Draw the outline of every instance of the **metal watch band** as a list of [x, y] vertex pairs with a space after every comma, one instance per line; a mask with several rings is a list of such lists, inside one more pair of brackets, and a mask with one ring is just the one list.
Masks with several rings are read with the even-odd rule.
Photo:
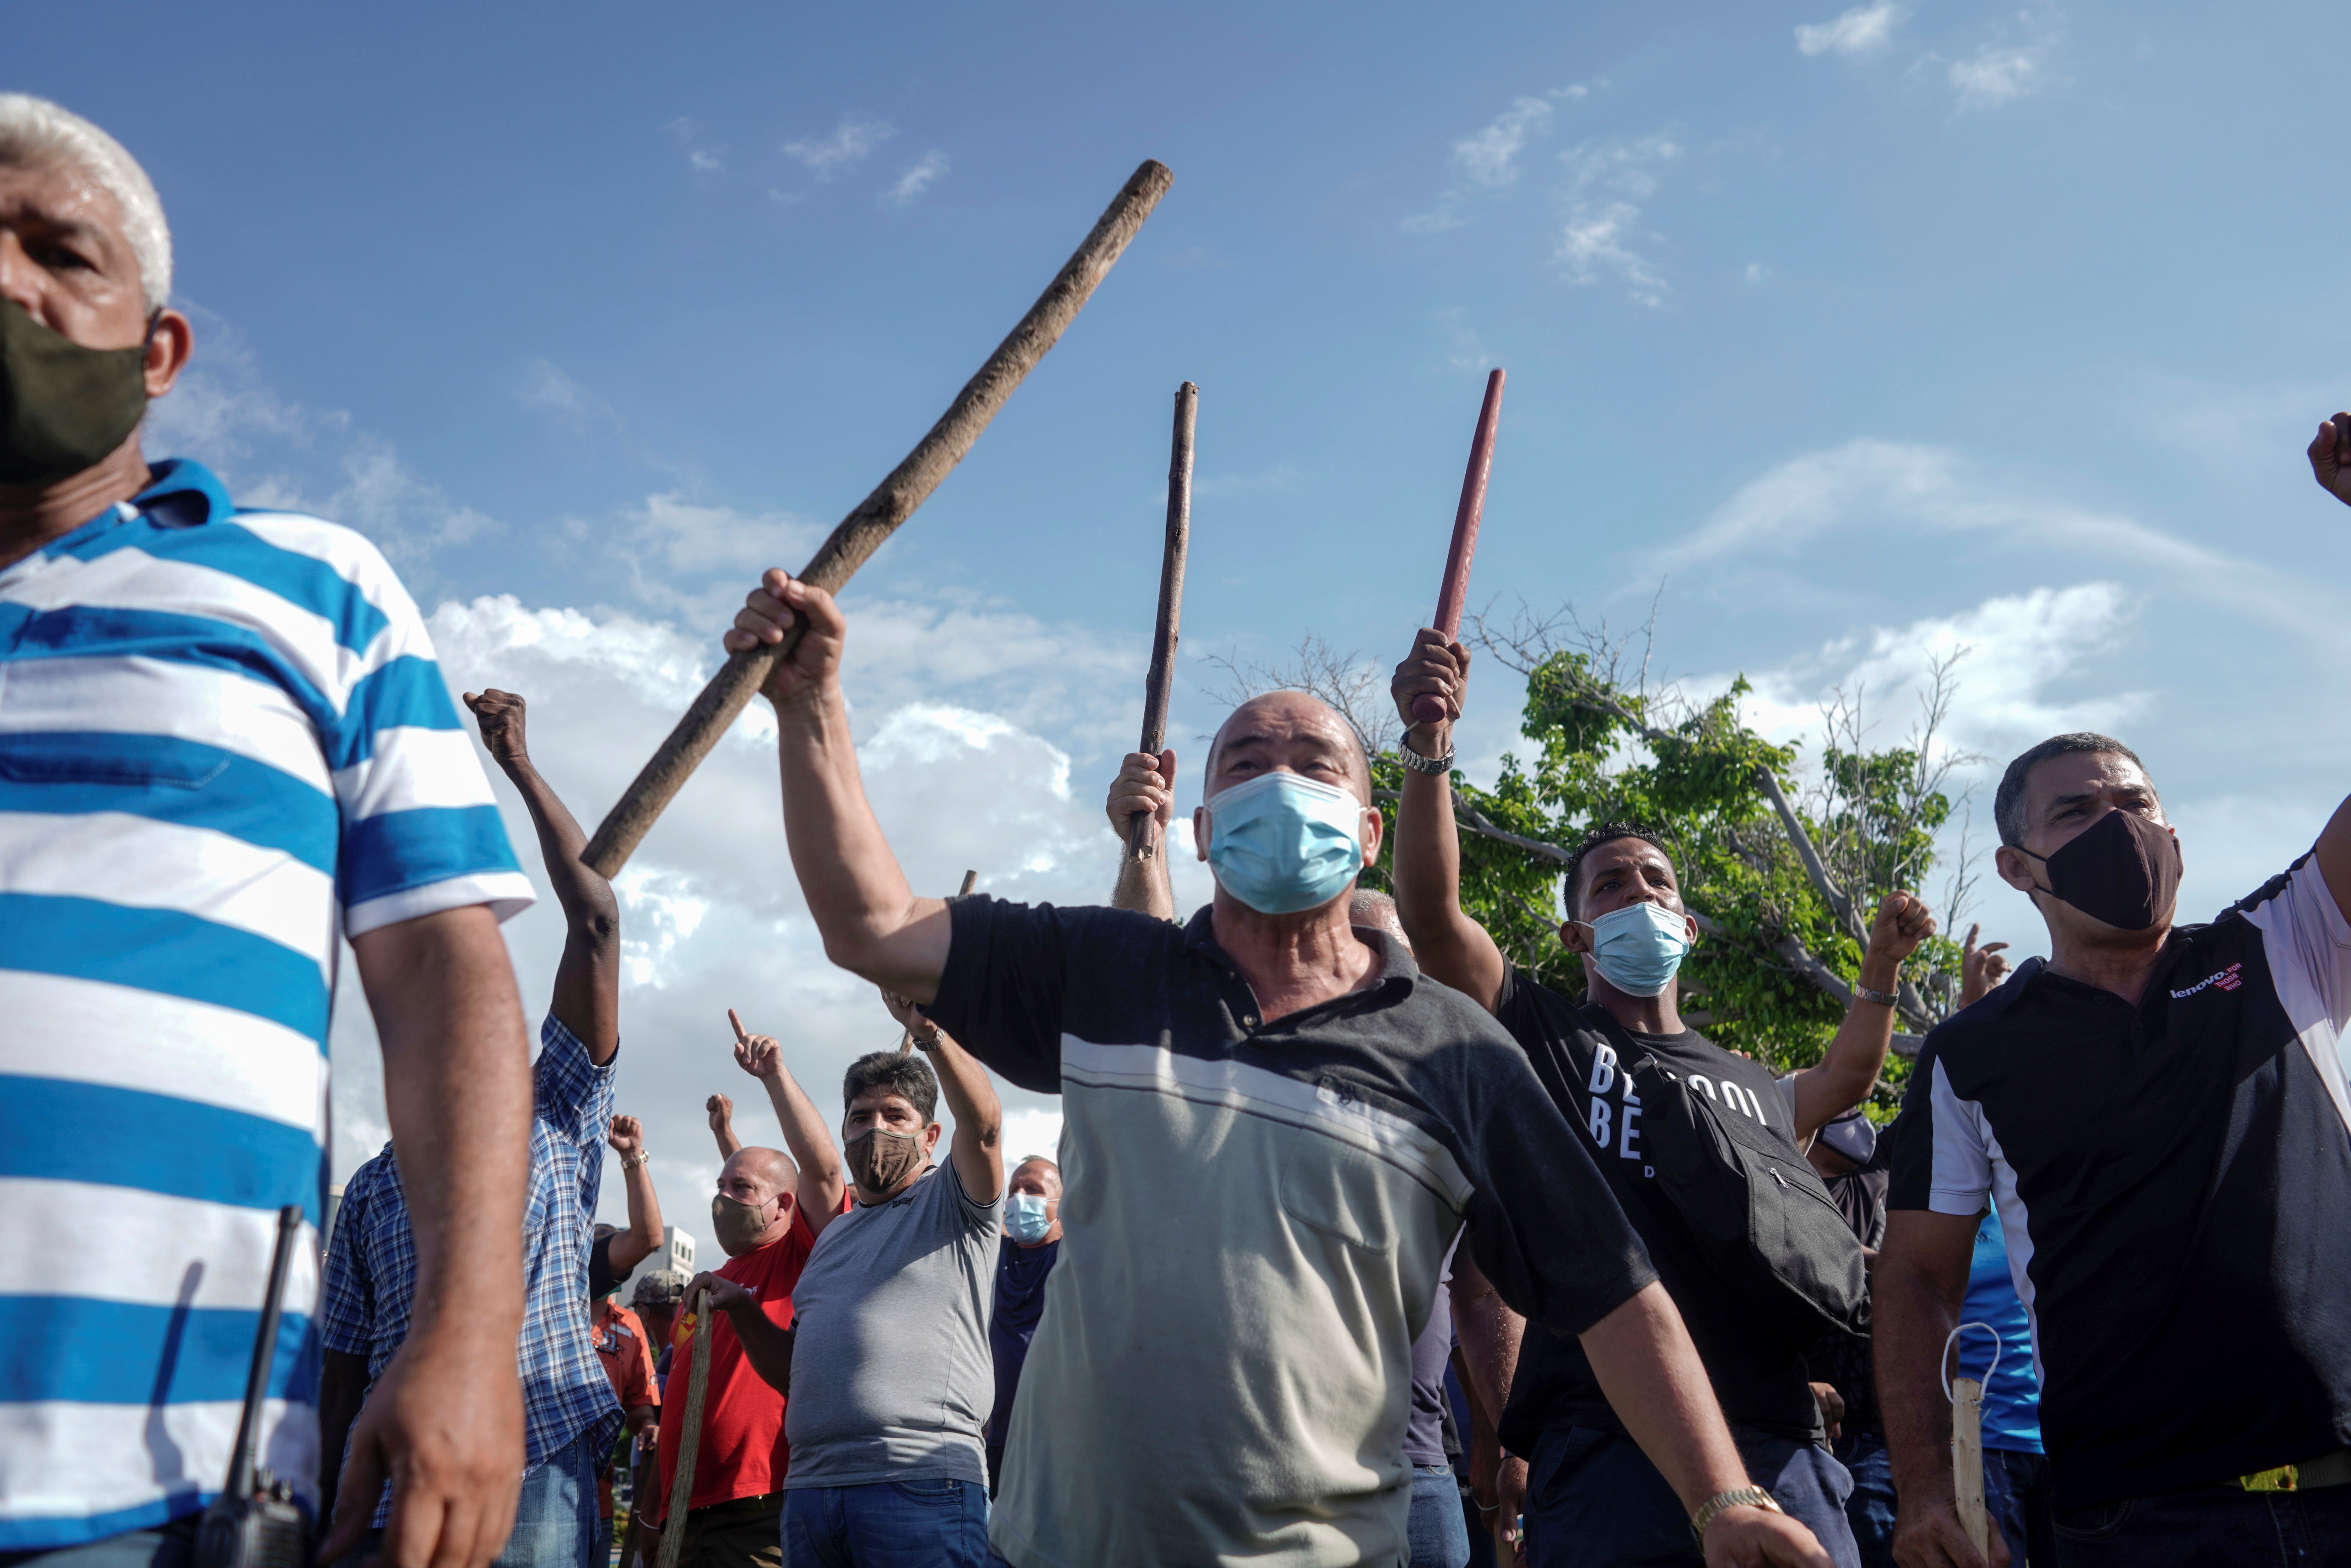
[[631, 1169], [648, 1164], [650, 1160], [650, 1154], [646, 1152], [624, 1158], [620, 1162], [623, 1170]]
[[1751, 1485], [1721, 1492], [1706, 1500], [1691, 1517], [1690, 1525], [1693, 1535], [1702, 1546], [1705, 1531], [1721, 1512], [1730, 1508], [1741, 1506], [1760, 1507], [1773, 1512], [1783, 1512], [1769, 1492], [1761, 1487]]
[[1403, 766], [1413, 771], [1430, 776], [1443, 776], [1450, 773], [1456, 753], [1451, 748], [1441, 758], [1424, 758], [1413, 749], [1407, 738], [1400, 738], [1397, 747], [1398, 757]]
[[1891, 1008], [1899, 1007], [1899, 997], [1896, 994], [1874, 989], [1861, 985], [1856, 981], [1852, 988], [1854, 996], [1858, 999]]

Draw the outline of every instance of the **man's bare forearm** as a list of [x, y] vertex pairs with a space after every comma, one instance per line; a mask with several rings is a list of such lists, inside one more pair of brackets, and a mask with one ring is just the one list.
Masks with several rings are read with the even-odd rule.
[[1676, 1492], [1686, 1511], [1694, 1511], [1710, 1497], [1750, 1483], [1698, 1356], [1676, 1308], [1661, 1285], [1652, 1282], [1579, 1336], [1596, 1377], [1625, 1429]]
[[1002, 1117], [1000, 1101], [983, 1066], [943, 1030], [938, 1032], [938, 1043], [929, 1055], [956, 1124], [950, 1153], [967, 1196], [979, 1203], [992, 1202], [1004, 1187], [1000, 1146]]
[[775, 1390], [789, 1396], [795, 1330], [779, 1329], [757, 1305], [728, 1309], [727, 1317], [754, 1371]]
[[1899, 1495], [1922, 1500], [1951, 1497], [1949, 1406], [1942, 1388], [1941, 1367], [1947, 1340], [1958, 1322], [1966, 1286], [1967, 1263], [1951, 1268], [1949, 1238], [1937, 1233], [1963, 1228], [1970, 1248], [1976, 1221], [1917, 1211], [1899, 1210], [1888, 1215], [1888, 1231], [1873, 1274], [1873, 1344], [1880, 1411]]
[[841, 1164], [827, 1124], [789, 1070], [780, 1067], [773, 1076], [761, 1078], [780, 1127], [785, 1145], [799, 1173], [795, 1197], [812, 1232], [820, 1234], [840, 1207], [846, 1184]]
[[1459, 845], [1453, 814], [1450, 779], [1406, 770], [1397, 810], [1392, 868], [1398, 916], [1413, 946], [1416, 965], [1434, 978], [1459, 989], [1490, 1010], [1496, 1003], [1505, 967], [1503, 957], [1489, 934], [1459, 904]]
[[1160, 833], [1156, 852], [1147, 859], [1134, 859], [1123, 852], [1113, 900], [1113, 907], [1143, 913], [1172, 923], [1178, 918], [1172, 892], [1165, 835]]
[[611, 1059], [618, 1044], [619, 915], [617, 901], [609, 883], [580, 860], [587, 838], [569, 810], [526, 756], [502, 767], [521, 795], [534, 824], [549, 881], [567, 921], [567, 939], [553, 987], [550, 1011], [580, 1038], [599, 1067]]
[[625, 1277], [640, 1262], [660, 1250], [664, 1231], [659, 1199], [650, 1175], [649, 1160], [641, 1159], [632, 1166], [624, 1162], [623, 1179], [629, 1222], [627, 1230], [611, 1238], [609, 1258], [615, 1278]]
[[1498, 1291], [1475, 1266], [1466, 1247], [1457, 1250], [1451, 1291], [1457, 1331], [1473, 1402], [1488, 1421], [1498, 1427], [1514, 1379], [1524, 1332], [1524, 1320], [1501, 1301]]
[[527, 1184], [532, 1101], [526, 1032], [508, 953], [487, 907], [473, 905], [399, 923], [361, 935], [353, 945], [381, 1043], [386, 1103], [417, 1256], [411, 1338], [450, 1333], [481, 1336], [494, 1343], [508, 1369], [522, 1315], [522, 1218]]
[[950, 924], [945, 899], [915, 897], [871, 809], [862, 786], [843, 699], [837, 685], [778, 708], [781, 790], [788, 842], [796, 873], [831, 961], [917, 1003], [932, 1001], [949, 949]]

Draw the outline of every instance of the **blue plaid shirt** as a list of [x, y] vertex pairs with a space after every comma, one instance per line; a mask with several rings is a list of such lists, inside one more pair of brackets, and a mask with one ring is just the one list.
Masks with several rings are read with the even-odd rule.
[[[525, 1406], [526, 1469], [536, 1467], [587, 1433], [597, 1449], [609, 1448], [624, 1417], [591, 1343], [587, 1270], [617, 1060], [596, 1068], [580, 1041], [551, 1015], [542, 1023], [542, 1050], [535, 1065], [530, 1180], [524, 1221], [526, 1300], [517, 1360]], [[412, 1229], [392, 1145], [354, 1172], [338, 1211], [326, 1260], [318, 1319], [327, 1350], [368, 1357], [370, 1391], [408, 1333], [416, 1266]], [[389, 1519], [389, 1486], [373, 1519], [379, 1528]]]

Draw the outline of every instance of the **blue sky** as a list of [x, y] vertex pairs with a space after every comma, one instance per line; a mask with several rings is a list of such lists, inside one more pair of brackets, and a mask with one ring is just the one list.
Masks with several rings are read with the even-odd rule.
[[[2338, 20], [2320, 6], [1885, 5], [1087, 8], [463, 7], [11, 7], [4, 80], [99, 119], [150, 167], [172, 215], [198, 370], [156, 416], [150, 446], [213, 460], [247, 498], [308, 507], [379, 538], [430, 609], [455, 680], [533, 692], [549, 775], [595, 817], [695, 687], [716, 626], [759, 566], [797, 563], [926, 428], [1144, 156], [1175, 169], [1175, 189], [1086, 313], [933, 501], [855, 583], [852, 678], [875, 790], [919, 882], [946, 890], [966, 864], [1017, 897], [1098, 898], [1115, 851], [1096, 810], [1111, 758], [1133, 741], [1155, 578], [1169, 394], [1184, 378], [1202, 385], [1197, 500], [1178, 746], [1214, 722], [1202, 653], [1278, 661], [1310, 632], [1385, 665], [1427, 611], [1485, 368], [1511, 374], [1472, 604], [1499, 593], [1634, 624], [1658, 601], [1657, 668], [1700, 689], [1747, 673], [1759, 722], [1810, 738], [1823, 693], [1861, 681], [1895, 741], [1927, 658], [1964, 643], [1956, 743], [2001, 758], [2053, 729], [2095, 723], [2137, 744], [2170, 801], [2189, 854], [2188, 909], [2208, 912], [2285, 863], [2344, 793], [2345, 514], [2310, 484], [2300, 453], [2318, 418], [2351, 401], [2351, 212], [2341, 200]], [[633, 974], [622, 1106], [647, 1114], [679, 1218], [698, 1221], [700, 1095], [728, 1083], [723, 1009], [765, 1015], [825, 1102], [831, 1071], [889, 1033], [877, 1008], [818, 957], [787, 870], [755, 719], [648, 844], [629, 886]], [[347, 1018], [338, 1053], [344, 1169], [381, 1135], [362, 1018]], [[1517, 693], [1488, 670], [1464, 746], [1481, 779], [1512, 741]], [[560, 936], [544, 911], [509, 928], [534, 1005]], [[1977, 913], [2028, 952], [2038, 923], [1996, 887]]]

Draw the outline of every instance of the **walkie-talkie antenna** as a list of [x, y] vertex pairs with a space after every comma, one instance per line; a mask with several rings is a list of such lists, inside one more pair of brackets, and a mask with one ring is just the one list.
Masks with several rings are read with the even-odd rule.
[[242, 1500], [255, 1491], [257, 1442], [262, 1411], [274, 1359], [282, 1297], [303, 1215], [301, 1207], [288, 1204], [278, 1211], [278, 1228], [265, 1302], [252, 1357], [242, 1413], [225, 1496]]

